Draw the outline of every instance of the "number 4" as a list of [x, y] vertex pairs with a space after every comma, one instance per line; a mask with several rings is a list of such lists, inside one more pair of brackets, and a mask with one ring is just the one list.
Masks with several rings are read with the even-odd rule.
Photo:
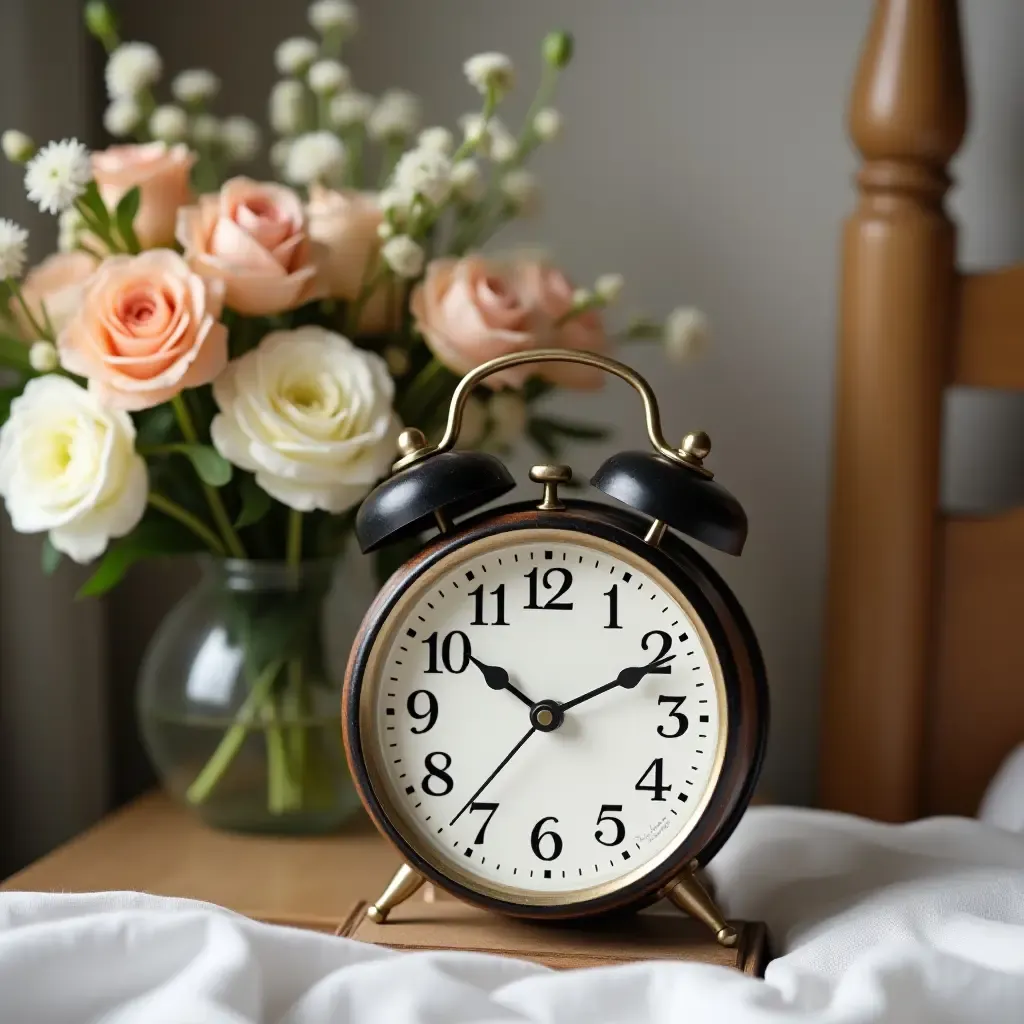
[[[663, 758], [659, 757], [654, 760], [635, 785], [636, 791], [648, 791], [653, 793], [652, 801], [662, 801], [666, 799], [663, 794], [671, 790], [672, 786], [663, 783]], [[653, 784], [645, 784], [645, 780], [653, 774]]]

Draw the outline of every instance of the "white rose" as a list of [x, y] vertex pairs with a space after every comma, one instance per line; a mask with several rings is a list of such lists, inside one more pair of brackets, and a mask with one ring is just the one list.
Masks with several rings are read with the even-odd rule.
[[53, 375], [30, 379], [22, 395], [12, 402], [10, 418], [0, 431], [0, 490], [14, 529], [24, 534], [48, 531], [53, 546], [81, 564], [101, 556], [110, 540], [130, 533], [144, 516], [148, 495], [146, 464], [134, 449], [135, 429], [128, 413], [106, 409], [94, 396], [66, 377]]
[[355, 347], [348, 339], [319, 327], [309, 326], [292, 331], [271, 332], [256, 348], [230, 364], [214, 383], [214, 396], [220, 411], [211, 424], [212, 442], [222, 456], [240, 468], [255, 473], [257, 483], [274, 498], [298, 511], [322, 510], [336, 514], [354, 506], [388, 470], [395, 455], [400, 423], [392, 408], [394, 386], [383, 358]]

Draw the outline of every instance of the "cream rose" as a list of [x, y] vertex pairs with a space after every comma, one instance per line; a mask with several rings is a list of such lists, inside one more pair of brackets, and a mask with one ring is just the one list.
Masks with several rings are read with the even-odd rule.
[[22, 533], [48, 532], [53, 546], [81, 564], [101, 555], [111, 539], [126, 535], [139, 523], [146, 509], [148, 486], [145, 462], [134, 450], [135, 429], [128, 414], [107, 409], [100, 400], [66, 377], [51, 375], [29, 380], [22, 395], [12, 402], [10, 417], [0, 431], [0, 490], [15, 530]]
[[395, 455], [400, 424], [392, 408], [394, 385], [382, 358], [357, 348], [348, 339], [313, 325], [296, 330], [269, 333], [256, 348], [231, 363], [214, 384], [214, 396], [220, 411], [211, 426], [212, 443], [225, 459], [256, 475], [256, 482], [269, 494], [289, 507], [303, 512], [318, 509], [337, 514], [355, 505], [388, 470]]
[[173, 245], [178, 210], [193, 201], [189, 178], [196, 156], [183, 144], [169, 146], [163, 142], [153, 142], [142, 145], [115, 146], [92, 154], [92, 170], [101, 196], [108, 207], [114, 209], [122, 196], [136, 186], [140, 188], [140, 207], [134, 222], [134, 230], [142, 247], [146, 249]]
[[[484, 362], [502, 355], [548, 346], [600, 350], [606, 343], [597, 315], [585, 314], [586, 323], [558, 322], [572, 306], [572, 289], [562, 273], [538, 263], [505, 263], [474, 255], [459, 260], [443, 259], [432, 262], [422, 283], [415, 289], [410, 304], [417, 326], [436, 357], [453, 371], [462, 375]], [[530, 376], [540, 376], [559, 386], [578, 388], [600, 387], [601, 371], [566, 363], [546, 363], [509, 368], [489, 377], [483, 382], [493, 389], [507, 387], [520, 388]]]
[[289, 188], [275, 184], [264, 184], [240, 177], [226, 181], [219, 194], [201, 196], [197, 205], [179, 210], [177, 236], [192, 267], [204, 277], [223, 281], [226, 287], [226, 304], [245, 315], [270, 315], [293, 309], [325, 294], [319, 266], [323, 254], [308, 234], [306, 216], [300, 196]]
[[[84, 252], [70, 252], [51, 255], [30, 272], [22, 283], [22, 294], [34, 317], [39, 322], [43, 322], [43, 304], [55, 331], [59, 333], [79, 309], [82, 303], [87, 283], [97, 268], [97, 261]], [[36, 335], [19, 304], [12, 302], [11, 309], [25, 338], [32, 341]]]
[[218, 320], [223, 308], [224, 285], [219, 281], [204, 281], [175, 251], [156, 249], [134, 257], [120, 256], [106, 259], [91, 279], [79, 310], [59, 335], [58, 342], [62, 365], [71, 372], [88, 377], [91, 389], [113, 408], [133, 411], [149, 408], [174, 398], [183, 388], [200, 386], [213, 380], [227, 364], [228, 350], [227, 329]]
[[[359, 295], [369, 267], [376, 262], [381, 244], [378, 232], [383, 216], [376, 194], [351, 190], [336, 191], [315, 185], [311, 187], [307, 211], [310, 237], [323, 247], [323, 277], [327, 292], [331, 297], [348, 302], [354, 301]], [[395, 323], [398, 313], [398, 295], [394, 299], [392, 315], [388, 317], [388, 289], [382, 286], [365, 302], [357, 331], [362, 334], [382, 333]]]

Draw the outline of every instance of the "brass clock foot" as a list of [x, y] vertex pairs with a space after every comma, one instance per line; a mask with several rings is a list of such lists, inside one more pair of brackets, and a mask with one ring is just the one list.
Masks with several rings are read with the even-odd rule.
[[377, 924], [384, 924], [391, 910], [414, 895], [425, 882], [425, 878], [406, 864], [403, 864], [376, 902], [368, 907], [365, 915]]
[[734, 946], [738, 938], [737, 932], [725, 919], [709, 892], [696, 876], [698, 865], [694, 860], [665, 894], [672, 903], [690, 916], [702, 922], [714, 933], [719, 944], [728, 947]]

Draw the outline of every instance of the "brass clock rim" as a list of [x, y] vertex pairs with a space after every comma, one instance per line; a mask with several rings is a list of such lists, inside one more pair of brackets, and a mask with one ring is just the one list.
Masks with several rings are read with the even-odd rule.
[[[362, 762], [371, 789], [381, 811], [397, 834], [437, 875], [478, 896], [521, 908], [570, 907], [606, 899], [662, 872], [698, 826], [721, 780], [728, 744], [730, 713], [721, 659], [702, 618], [687, 595], [655, 565], [624, 546], [600, 536], [564, 528], [532, 527], [476, 538], [441, 557], [412, 582], [391, 607], [373, 640], [359, 691], [358, 726]], [[669, 845], [657, 855], [617, 877], [576, 891], [546, 892], [492, 882], [466, 871], [463, 865], [430, 846], [411, 817], [406, 814], [381, 765], [379, 744], [375, 729], [375, 700], [384, 676], [378, 666], [410, 608], [451, 567], [496, 549], [524, 543], [571, 543], [613, 555], [657, 582], [685, 611], [693, 623], [711, 667], [719, 710], [719, 724], [714, 763], [708, 782], [687, 823]]]

